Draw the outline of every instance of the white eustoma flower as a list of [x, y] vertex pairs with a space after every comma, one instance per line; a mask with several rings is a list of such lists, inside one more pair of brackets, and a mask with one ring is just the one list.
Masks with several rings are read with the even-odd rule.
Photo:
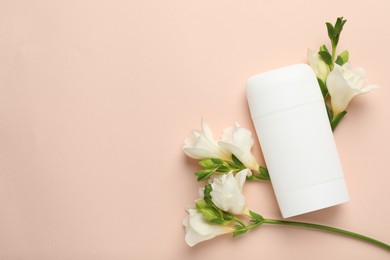
[[184, 219], [183, 224], [186, 230], [185, 238], [185, 242], [191, 247], [195, 245], [200, 242], [211, 239], [219, 235], [228, 233], [232, 233], [234, 230], [232, 227], [210, 223], [194, 208], [190, 208], [186, 210], [190, 215]]
[[245, 197], [242, 193], [242, 189], [246, 179], [246, 176], [251, 172], [247, 168], [237, 173], [235, 177], [231, 171], [227, 174], [216, 176], [211, 184], [213, 189], [210, 193], [212, 200], [216, 206], [224, 211], [230, 212], [234, 214], [248, 214], [248, 209], [246, 205], [246, 201]]
[[329, 72], [329, 68], [328, 66], [322, 59], [318, 53], [308, 48], [307, 53], [310, 67], [312, 68], [316, 76], [324, 82], [325, 82]]
[[259, 166], [256, 160], [251, 151], [254, 141], [251, 136], [251, 132], [247, 129], [240, 127], [238, 123], [234, 123], [236, 124], [232, 127], [224, 129], [222, 135], [222, 140], [218, 142], [219, 147], [226, 153], [229, 153], [234, 155], [248, 168], [252, 170], [258, 171]]
[[335, 116], [344, 111], [353, 97], [360, 94], [366, 93], [370, 91], [379, 87], [375, 85], [365, 85], [366, 78], [365, 77], [364, 70], [361, 68], [352, 68], [351, 64], [348, 62], [341, 66], [335, 64], [334, 68], [329, 74], [326, 82], [329, 93], [331, 97], [331, 104], [333, 112]]
[[217, 158], [225, 160], [229, 160], [231, 159], [229, 155], [221, 150], [217, 142], [214, 138], [211, 130], [208, 124], [202, 119], [201, 126], [201, 130], [195, 130], [192, 132], [193, 136], [185, 139], [183, 149], [185, 154], [192, 158], [197, 159]]

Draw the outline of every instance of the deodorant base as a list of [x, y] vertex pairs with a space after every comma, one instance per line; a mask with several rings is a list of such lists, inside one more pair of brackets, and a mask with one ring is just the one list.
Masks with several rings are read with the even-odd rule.
[[320, 184], [302, 189], [281, 194], [276, 194], [277, 199], [280, 207], [283, 218], [287, 218], [306, 213], [329, 207], [344, 203], [349, 201], [349, 197], [346, 186], [344, 178], [340, 178], [340, 179]]

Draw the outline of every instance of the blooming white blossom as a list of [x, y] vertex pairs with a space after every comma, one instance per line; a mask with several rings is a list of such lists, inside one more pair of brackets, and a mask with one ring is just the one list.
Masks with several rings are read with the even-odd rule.
[[318, 53], [308, 48], [307, 53], [310, 67], [312, 68], [316, 76], [324, 82], [325, 82], [329, 72], [329, 68], [328, 66], [322, 59]]
[[329, 93], [331, 97], [331, 104], [333, 112], [335, 116], [344, 111], [353, 97], [360, 94], [366, 93], [379, 87], [376, 85], [365, 85], [366, 78], [365, 77], [364, 70], [361, 68], [352, 68], [351, 64], [348, 62], [341, 66], [335, 64], [333, 70], [329, 74], [326, 82]]
[[256, 160], [251, 151], [254, 141], [251, 136], [251, 132], [247, 129], [240, 127], [238, 123], [235, 123], [234, 127], [230, 127], [223, 130], [222, 136], [222, 140], [218, 142], [219, 147], [226, 153], [232, 154], [236, 156], [246, 167], [252, 170], [258, 171], [259, 166]]
[[234, 230], [232, 227], [210, 223], [193, 207], [186, 210], [190, 214], [184, 219], [183, 224], [186, 230], [185, 238], [185, 242], [191, 247], [195, 245], [200, 242], [211, 239], [219, 235], [228, 233], [232, 233]]
[[201, 130], [193, 130], [193, 137], [185, 139], [183, 149], [185, 153], [190, 157], [196, 159], [218, 158], [225, 160], [229, 160], [231, 159], [229, 155], [220, 149], [217, 142], [214, 138], [211, 130], [208, 124], [202, 119], [201, 126]]
[[246, 176], [251, 172], [247, 168], [237, 173], [234, 177], [232, 172], [225, 174], [216, 176], [211, 184], [212, 190], [210, 193], [212, 200], [216, 206], [224, 211], [230, 212], [234, 214], [245, 214], [249, 212], [246, 205], [246, 201], [245, 197], [242, 193], [242, 189], [246, 179]]

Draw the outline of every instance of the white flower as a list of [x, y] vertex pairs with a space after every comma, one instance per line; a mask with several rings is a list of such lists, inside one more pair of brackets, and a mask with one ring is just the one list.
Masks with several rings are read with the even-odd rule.
[[309, 61], [309, 64], [313, 70], [316, 76], [324, 82], [325, 82], [329, 72], [329, 68], [328, 66], [322, 59], [318, 53], [308, 48], [307, 53]]
[[183, 224], [186, 230], [185, 240], [188, 245], [192, 247], [193, 246], [200, 242], [211, 239], [219, 235], [228, 233], [232, 233], [234, 230], [232, 227], [210, 223], [194, 208], [190, 208], [186, 210], [190, 215], [184, 219]]
[[[242, 189], [248, 174], [251, 170], [246, 169], [239, 172], [234, 176], [232, 172], [223, 175], [219, 175], [213, 178], [213, 182], [211, 183], [212, 189], [210, 193], [213, 203], [219, 208], [224, 211], [227, 211], [234, 214], [249, 214], [249, 211], [246, 205], [246, 200], [242, 193]], [[188, 245], [192, 247], [193, 246], [200, 242], [211, 239], [219, 235], [230, 233], [233, 233], [235, 230], [232, 226], [216, 224], [212, 223], [205, 218], [194, 206], [186, 210], [190, 214], [183, 221], [186, 231], [185, 240]], [[200, 201], [203, 199], [204, 188], [199, 188]]]
[[329, 74], [326, 82], [329, 93], [331, 97], [331, 105], [335, 116], [344, 111], [353, 97], [360, 94], [366, 93], [379, 87], [375, 85], [368, 85], [364, 86], [366, 81], [364, 71], [362, 68], [352, 68], [351, 64], [348, 62], [341, 66], [335, 64], [333, 70]]
[[213, 183], [211, 184], [213, 189], [210, 194], [215, 205], [224, 211], [230, 212], [234, 214], [245, 214], [249, 212], [246, 206], [246, 199], [242, 193], [242, 189], [246, 179], [246, 177], [250, 172], [250, 170], [246, 169], [239, 172], [234, 176], [232, 172], [218, 176], [213, 179]]
[[232, 154], [236, 156], [246, 167], [252, 170], [258, 171], [259, 167], [258, 163], [257, 163], [255, 158], [251, 152], [252, 147], [254, 142], [251, 136], [251, 132], [247, 129], [240, 127], [238, 123], [235, 123], [235, 126], [225, 129], [222, 134], [222, 141], [218, 142], [219, 147], [226, 153]]
[[201, 125], [201, 130], [193, 130], [193, 137], [185, 139], [183, 149], [185, 153], [190, 157], [196, 159], [219, 158], [225, 160], [230, 160], [230, 156], [221, 150], [218, 145], [216, 140], [214, 140], [212, 132], [210, 128], [206, 122], [202, 120]]

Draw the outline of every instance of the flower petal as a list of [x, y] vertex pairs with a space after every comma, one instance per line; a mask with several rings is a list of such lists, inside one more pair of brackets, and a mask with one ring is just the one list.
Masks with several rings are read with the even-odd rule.
[[357, 92], [352, 88], [350, 86], [347, 80], [344, 78], [342, 69], [339, 65], [335, 64], [334, 70], [329, 73], [327, 80], [327, 85], [329, 93], [331, 97], [331, 103], [334, 114], [336, 115], [344, 111], [352, 98]]
[[225, 211], [228, 211], [234, 214], [240, 214], [244, 212], [246, 208], [246, 200], [242, 193], [242, 186], [245, 180], [246, 175], [249, 170], [245, 170], [237, 176], [237, 180], [234, 176], [232, 172], [214, 178], [212, 185], [213, 189], [210, 194], [215, 205], [219, 208]]
[[188, 246], [192, 247], [197, 244], [206, 240], [212, 239], [214, 237], [213, 235], [209, 235], [205, 236], [198, 233], [192, 229], [191, 229], [187, 231], [185, 237], [185, 242], [186, 242]]
[[192, 247], [198, 243], [215, 237], [216, 236], [224, 234], [233, 232], [233, 227], [214, 224], [207, 222], [202, 215], [198, 213], [196, 209], [188, 209], [189, 216], [183, 220], [183, 224], [186, 230], [185, 240], [188, 245]]
[[254, 143], [254, 141], [251, 136], [251, 132], [249, 130], [239, 126], [239, 125], [236, 121], [235, 126], [224, 129], [222, 135], [222, 141], [218, 142], [219, 147], [226, 153], [234, 154], [247, 168], [257, 171], [259, 166], [258, 165], [255, 158], [251, 152], [252, 147]]
[[225, 160], [230, 159], [230, 155], [223, 152], [218, 145], [216, 140], [214, 140], [211, 129], [206, 122], [202, 118], [201, 126], [202, 130], [196, 130], [192, 132], [192, 137], [184, 139], [183, 151], [190, 157], [196, 159], [219, 158]]
[[312, 68], [316, 76], [324, 82], [326, 81], [326, 78], [329, 72], [329, 68], [327, 64], [324, 62], [318, 53], [308, 48], [307, 53], [310, 67]]
[[335, 64], [334, 68], [329, 74], [327, 80], [327, 85], [329, 93], [331, 97], [331, 105], [333, 110], [334, 116], [344, 111], [347, 107], [352, 98], [357, 95], [369, 92], [374, 89], [379, 87], [375, 85], [371, 85], [365, 86], [366, 79], [364, 69], [360, 68], [353, 68], [349, 61], [342, 66]]
[[214, 158], [216, 158], [216, 157], [213, 153], [206, 149], [200, 148], [183, 148], [184, 153], [188, 156], [194, 159]]
[[364, 87], [361, 89], [362, 93], [366, 93], [371, 92], [369, 91], [379, 88], [381, 88], [377, 85], [371, 84], [369, 85], [368, 85]]
[[202, 119], [201, 121], [201, 125], [203, 136], [204, 134], [204, 138], [208, 143], [213, 146], [217, 143], [216, 142], [214, 139], [213, 134], [210, 127], [209, 126], [206, 121]]
[[245, 169], [241, 171], [236, 174], [235, 177], [236, 183], [239, 188], [240, 186], [240, 191], [242, 191], [243, 186], [246, 180], [246, 177], [251, 175], [251, 171], [247, 169]]
[[244, 150], [232, 143], [224, 141], [222, 141], [218, 142], [218, 144], [223, 151], [228, 152], [235, 155], [245, 166], [246, 167], [252, 170], [257, 171], [258, 171], [259, 166], [255, 158], [251, 152], [247, 150]]

